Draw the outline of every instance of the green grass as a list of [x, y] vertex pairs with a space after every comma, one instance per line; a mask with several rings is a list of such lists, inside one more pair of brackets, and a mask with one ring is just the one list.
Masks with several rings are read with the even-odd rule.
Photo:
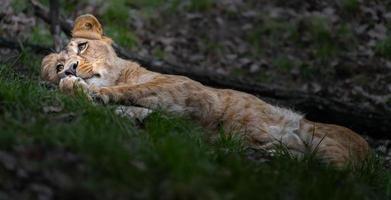
[[214, 3], [214, 0], [191, 0], [190, 3], [187, 8], [190, 11], [196, 11], [201, 12], [209, 10], [213, 7]]
[[344, 10], [350, 13], [354, 13], [358, 11], [360, 4], [361, 3], [357, 0], [342, 0], [341, 5]]
[[24, 0], [13, 0], [15, 1], [11, 1], [11, 7], [13, 8], [14, 12], [18, 13], [23, 11], [24, 10], [28, 7], [28, 1]]
[[232, 73], [233, 76], [240, 77], [244, 77], [247, 73], [248, 72], [244, 69], [240, 68], [234, 68], [231, 73]]
[[303, 79], [307, 80], [311, 80], [313, 78], [318, 76], [315, 75], [319, 73], [319, 71], [318, 67], [311, 66], [305, 63], [302, 63], [300, 66], [300, 76], [304, 78]]
[[274, 67], [276, 67], [283, 72], [288, 72], [297, 64], [293, 60], [289, 58], [284, 56], [279, 56], [281, 57], [274, 58], [272, 62]]
[[129, 19], [129, 5], [128, 5], [126, 0], [114, 0], [107, 4], [107, 8], [106, 8], [102, 17], [102, 20], [110, 24], [114, 22], [116, 24], [122, 25], [127, 24], [127, 23]]
[[[42, 155], [57, 149], [63, 149], [81, 157], [82, 171], [75, 167], [64, 167], [64, 162], [42, 161], [31, 158], [31, 164], [41, 171], [61, 170], [71, 181], [64, 191], [82, 191], [98, 199], [134, 199], [152, 199], [156, 198], [179, 199], [251, 199], [256, 198], [273, 199], [385, 199], [391, 195], [391, 175], [383, 166], [381, 158], [376, 157], [358, 169], [337, 170], [320, 164], [310, 158], [300, 162], [286, 154], [279, 155], [270, 162], [263, 163], [248, 159], [249, 151], [244, 148], [238, 138], [220, 135], [217, 140], [208, 140], [203, 129], [186, 119], [157, 112], [148, 118], [142, 127], [135, 125], [131, 120], [117, 116], [113, 112], [113, 106], [104, 106], [91, 104], [83, 97], [68, 97], [39, 83], [39, 67], [40, 56], [31, 54], [26, 49], [16, 63], [4, 63], [0, 65], [0, 151], [13, 152], [16, 147], [27, 146]], [[0, 187], [19, 178], [0, 166]], [[63, 105], [59, 113], [45, 113], [42, 109], [46, 106], [58, 106]]]
[[170, 11], [174, 11], [182, 4], [184, 4], [184, 8], [188, 10], [189, 11], [201, 12], [209, 10], [213, 7], [215, 0], [191, 0], [189, 1], [173, 0], [133, 0], [129, 2], [141, 9], [167, 9]]
[[391, 59], [391, 34], [388, 34], [388, 35], [385, 40], [383, 40], [379, 42], [378, 43], [375, 49], [375, 50], [377, 54], [386, 58]]
[[164, 60], [166, 55], [165, 51], [160, 47], [155, 47], [152, 52], [153, 57], [154, 57], [160, 60]]
[[319, 18], [314, 18], [310, 20], [309, 26], [309, 30], [314, 47], [316, 56], [324, 59], [328, 58], [336, 53], [337, 47], [335, 43], [334, 39], [329, 26], [326, 19], [318, 17]]
[[32, 28], [32, 31], [29, 38], [29, 41], [35, 44], [37, 44], [45, 46], [52, 46], [53, 44], [52, 36], [50, 32], [48, 27], [46, 27], [42, 24], [38, 24], [38, 25]]
[[166, 4], [172, 4], [174, 5], [180, 1], [176, 0], [172, 0], [168, 1], [164, 0], [133, 0], [128, 3], [130, 3], [140, 8], [148, 8], [155, 9], [164, 6]]
[[102, 15], [101, 19], [104, 27], [105, 34], [107, 35], [122, 46], [129, 48], [133, 47], [138, 44], [138, 39], [136, 35], [132, 32], [129, 23], [130, 18], [129, 13], [130, 12], [129, 7], [129, 1], [123, 0], [115, 0], [110, 2]]
[[353, 32], [351, 25], [350, 25], [347, 23], [340, 23], [336, 28], [335, 36], [333, 37], [336, 37], [336, 41], [338, 42], [338, 48], [339, 46], [340, 50], [347, 51], [351, 51], [358, 47], [358, 39], [354, 33]]
[[[287, 46], [293, 46], [296, 48], [301, 49], [323, 63], [327, 63], [330, 59], [339, 56], [341, 52], [354, 51], [357, 47], [358, 43], [358, 39], [354, 33], [349, 23], [341, 23], [335, 26], [332, 25], [327, 18], [318, 16], [316, 17], [304, 18], [287, 22], [280, 19], [265, 17], [260, 21], [261, 25], [254, 28], [245, 33], [244, 38], [249, 45], [253, 47], [255, 54], [255, 58], [265, 54], [265, 49], [286, 49]], [[275, 56], [273, 64], [279, 66], [288, 67], [289, 64], [277, 55]]]
[[[266, 18], [262, 20], [262, 25], [257, 27], [253, 30], [248, 32], [245, 37], [246, 41], [255, 49], [257, 54], [262, 54], [264, 48], [275, 48], [283, 45], [283, 43], [288, 41], [291, 42], [296, 42], [300, 36], [298, 30], [297, 24], [276, 19], [266, 17]], [[266, 42], [269, 46], [264, 46], [265, 40], [270, 42]]]
[[138, 39], [136, 35], [131, 31], [129, 26], [125, 25], [123, 26], [115, 24], [107, 24], [109, 25], [105, 26], [105, 34], [111, 38], [117, 43], [124, 47], [129, 48], [129, 49], [136, 46], [137, 45], [139, 40]]

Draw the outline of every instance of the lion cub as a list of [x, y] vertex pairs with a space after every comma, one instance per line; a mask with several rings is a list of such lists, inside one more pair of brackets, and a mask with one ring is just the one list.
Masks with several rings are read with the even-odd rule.
[[148, 71], [137, 63], [119, 58], [112, 47], [112, 40], [104, 35], [101, 25], [93, 15], [82, 15], [76, 19], [72, 33], [72, 38], [66, 49], [67, 59], [64, 69], [65, 74], [80, 77], [83, 81], [72, 78], [63, 80], [68, 90], [72, 90], [75, 85], [83, 88], [86, 93], [92, 97], [97, 98], [106, 103], [116, 103], [130, 105], [135, 105], [154, 110], [162, 108], [167, 111], [187, 116], [195, 120], [205, 127], [212, 130], [222, 129], [229, 133], [238, 134], [243, 137], [248, 145], [255, 148], [269, 150], [275, 149], [277, 144], [283, 144], [291, 153], [300, 157], [307, 152], [314, 152], [323, 162], [341, 167], [349, 163], [356, 164], [365, 158], [369, 150], [367, 142], [361, 137], [350, 129], [335, 125], [312, 122], [306, 119], [301, 115], [286, 109], [271, 105], [252, 95], [237, 91], [226, 89], [218, 89], [205, 86], [184, 76], [169, 75]]

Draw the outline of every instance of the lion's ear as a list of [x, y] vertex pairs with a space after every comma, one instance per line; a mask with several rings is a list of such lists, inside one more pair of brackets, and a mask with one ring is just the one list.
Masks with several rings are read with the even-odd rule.
[[101, 39], [103, 35], [103, 30], [101, 25], [95, 16], [94, 16], [90, 14], [86, 14], [80, 16], [75, 20], [74, 25], [72, 32], [72, 37], [75, 38], [100, 39]]

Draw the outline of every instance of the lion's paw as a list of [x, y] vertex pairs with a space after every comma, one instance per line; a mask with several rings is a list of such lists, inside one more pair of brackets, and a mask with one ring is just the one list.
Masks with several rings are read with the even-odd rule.
[[107, 95], [100, 91], [102, 90], [97, 90], [99, 91], [92, 91], [89, 96], [90, 96], [93, 101], [99, 103], [104, 104], [108, 104], [110, 99], [108, 95]]
[[68, 76], [66, 77], [61, 79], [59, 85], [60, 90], [66, 93], [71, 94], [75, 94], [75, 91], [80, 89], [85, 92], [88, 88], [88, 84], [82, 79], [80, 77], [72, 76]]

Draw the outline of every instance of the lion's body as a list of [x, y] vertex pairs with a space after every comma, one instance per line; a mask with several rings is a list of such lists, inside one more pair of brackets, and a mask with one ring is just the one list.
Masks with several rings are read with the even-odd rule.
[[[205, 127], [217, 133], [219, 129], [223, 129], [226, 133], [242, 135], [247, 144], [255, 148], [270, 150], [274, 149], [277, 144], [282, 144], [293, 154], [300, 156], [308, 152], [315, 152], [322, 161], [338, 166], [342, 166], [350, 162], [354, 163], [363, 159], [369, 151], [368, 143], [357, 134], [349, 129], [339, 126], [312, 122], [305, 119], [301, 115], [286, 109], [271, 105], [252, 95], [237, 91], [226, 89], [217, 89], [205, 86], [184, 76], [168, 75], [149, 71], [134, 62], [122, 59], [117, 56], [111, 46], [111, 40], [103, 36], [99, 22], [92, 16], [88, 15], [77, 18], [73, 32], [73, 37], [68, 46], [67, 51], [68, 56], [66, 63], [78, 63], [75, 75], [84, 79], [84, 81], [64, 78], [59, 85], [63, 91], [73, 90], [75, 84], [83, 87], [87, 94], [97, 97], [106, 103], [110, 102], [128, 105], [135, 105], [154, 110], [161, 109], [190, 117]], [[84, 44], [88, 43], [88, 47], [80, 48], [80, 44]], [[65, 71], [72, 65], [66, 64]], [[88, 35], [89, 29], [92, 33], [90, 38]], [[97, 25], [97, 29], [91, 28]]]
[[100, 88], [97, 91], [99, 96], [106, 101], [115, 103], [136, 105], [151, 109], [163, 109], [178, 114], [190, 117], [209, 129], [214, 130], [222, 129], [228, 133], [238, 134], [246, 139], [246, 142], [254, 148], [259, 148], [269, 150], [275, 148], [275, 144], [282, 144], [292, 153], [299, 156], [309, 152], [317, 152], [321, 159], [336, 165], [342, 165], [346, 162], [364, 158], [368, 150], [368, 146], [365, 140], [349, 129], [339, 126], [312, 122], [305, 120], [303, 116], [289, 110], [271, 105], [252, 95], [237, 91], [226, 89], [217, 89], [205, 86], [188, 78], [182, 76], [159, 74], [147, 70], [132, 62], [128, 61], [125, 67], [114, 85]]

